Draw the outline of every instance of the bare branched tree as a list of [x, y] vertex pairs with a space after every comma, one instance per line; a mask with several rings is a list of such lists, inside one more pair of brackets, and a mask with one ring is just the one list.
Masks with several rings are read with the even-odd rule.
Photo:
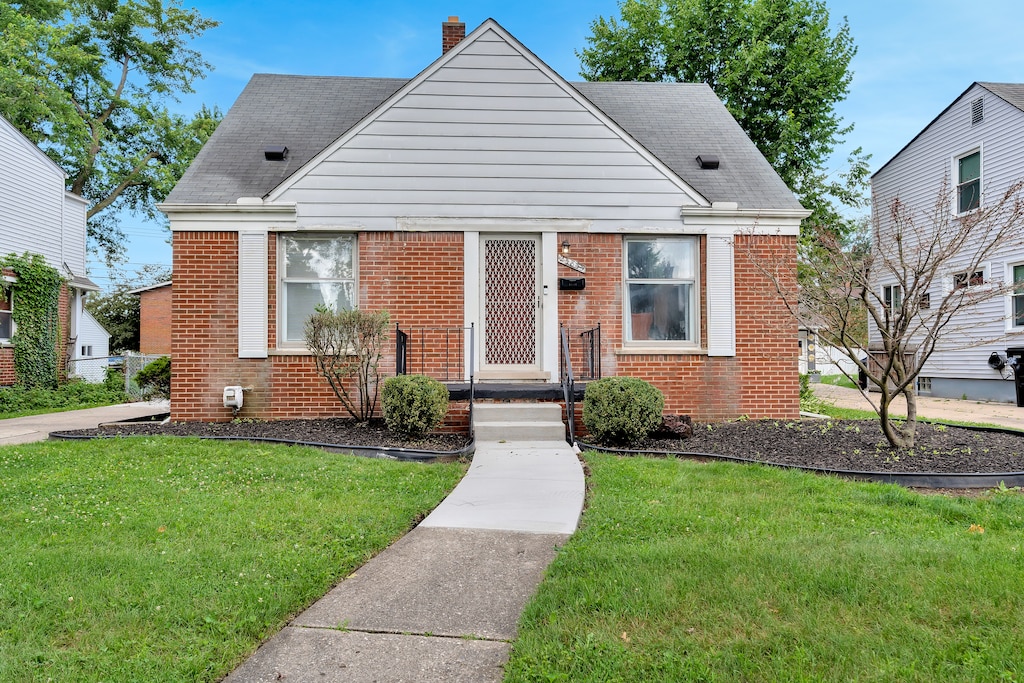
[[[979, 304], [1016, 292], [1014, 283], [994, 272], [986, 282], [976, 281], [976, 274], [984, 272], [985, 263], [1005, 252], [1024, 247], [1024, 181], [1016, 182], [998, 196], [983, 198], [980, 207], [964, 214], [955, 214], [955, 204], [947, 186], [939, 192], [933, 206], [923, 212], [895, 197], [873, 206], [871, 249], [858, 248], [835, 232], [820, 228], [816, 243], [802, 253], [798, 291], [794, 291], [792, 277], [785, 274], [781, 261], [752, 258], [757, 267], [767, 275], [801, 325], [816, 330], [820, 339], [844, 352], [877, 393], [861, 389], [879, 416], [883, 433], [892, 446], [909, 448], [914, 446], [917, 414], [916, 379], [936, 349], [966, 348], [994, 340], [971, 333], [979, 327]], [[906, 398], [907, 420], [892, 417], [893, 400], [900, 396]], [[866, 318], [869, 344], [863, 332]]]

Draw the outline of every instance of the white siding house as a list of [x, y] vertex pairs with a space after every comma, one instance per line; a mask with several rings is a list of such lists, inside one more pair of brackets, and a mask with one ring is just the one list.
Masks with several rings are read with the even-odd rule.
[[[22, 254], [27, 252], [39, 254], [68, 281], [68, 301], [67, 357], [71, 359], [80, 358], [79, 325], [86, 314], [82, 306], [85, 292], [100, 289], [86, 277], [86, 223], [87, 201], [65, 190], [65, 177], [64, 171], [26, 138], [7, 120], [0, 116], [0, 254]], [[102, 336], [94, 329], [89, 341], [95, 348]], [[8, 338], [0, 341], [0, 347], [11, 347]], [[12, 306], [17, 307], [16, 295]]]
[[[896, 199], [911, 210], [923, 226], [938, 207], [947, 210], [951, 221], [977, 209], [993, 206], [1014, 182], [1024, 179], [1024, 84], [1004, 84], [975, 82], [872, 177], [872, 199], [877, 230], [884, 236], [891, 222], [887, 211]], [[1024, 345], [1024, 316], [1013, 316], [1014, 297], [1008, 292], [1005, 296], [979, 297], [979, 302], [950, 322], [948, 333], [923, 368], [917, 387], [922, 395], [1004, 401], [1016, 400], [1010, 367], [995, 369], [987, 362], [994, 352], [1005, 358], [1007, 348]], [[947, 295], [955, 286], [977, 287], [979, 292], [1005, 287], [1015, 280], [1024, 281], [1024, 246], [1006, 247], [971, 273], [958, 272], [963, 265], [952, 261], [929, 295], [932, 300]], [[880, 275], [876, 283], [880, 297], [891, 291], [895, 281]], [[1024, 223], [1018, 227], [1022, 238], [1016, 244], [1024, 245]], [[874, 340], [879, 332], [871, 327]]]

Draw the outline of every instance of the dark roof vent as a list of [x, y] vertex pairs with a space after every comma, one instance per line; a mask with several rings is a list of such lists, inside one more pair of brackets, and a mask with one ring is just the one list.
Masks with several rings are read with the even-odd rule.
[[696, 157], [698, 164], [701, 169], [715, 169], [719, 168], [720, 163], [717, 156], [708, 154], [703, 154]]
[[264, 148], [264, 155], [266, 160], [271, 161], [282, 161], [286, 159], [288, 152], [288, 148], [283, 145], [269, 145]]

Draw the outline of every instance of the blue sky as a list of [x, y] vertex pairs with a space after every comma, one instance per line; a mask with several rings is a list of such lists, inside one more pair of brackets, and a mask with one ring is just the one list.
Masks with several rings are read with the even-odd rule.
[[[179, 106], [183, 114], [195, 111], [203, 102], [227, 111], [253, 73], [397, 77], [413, 77], [440, 54], [441, 23], [455, 14], [472, 30], [487, 18], [494, 18], [557, 72], [569, 80], [579, 80], [579, 62], [574, 52], [585, 46], [590, 24], [596, 17], [618, 15], [616, 0], [519, 0], [515, 2], [460, 2], [456, 0], [392, 0], [388, 2], [316, 2], [305, 0], [184, 0], [183, 5], [196, 7], [203, 15], [222, 22], [193, 44], [215, 68]], [[856, 127], [830, 163], [831, 172], [841, 171], [848, 151], [859, 146], [872, 155], [871, 168], [878, 169], [974, 81], [1024, 82], [1024, 20], [1018, 0], [831, 0], [827, 2], [834, 24], [847, 17], [858, 52], [851, 66], [854, 74], [848, 99], [837, 108], [842, 118]], [[171, 250], [161, 226], [128, 218], [124, 224], [128, 239], [129, 272], [146, 263], [171, 264]], [[105, 273], [97, 266], [92, 275], [99, 285], [109, 284]]]

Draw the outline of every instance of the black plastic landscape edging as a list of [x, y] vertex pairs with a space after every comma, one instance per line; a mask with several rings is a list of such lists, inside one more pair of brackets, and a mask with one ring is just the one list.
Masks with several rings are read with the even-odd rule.
[[[829, 475], [858, 480], [897, 484], [906, 487], [935, 488], [997, 488], [1001, 483], [1007, 487], [1024, 486], [1024, 472], [996, 473], [927, 473], [855, 471], [805, 467], [796, 465], [707, 453], [617, 449], [601, 447], [578, 441], [578, 446], [582, 449], [614, 454], [635, 455], [676, 456], [716, 460], [746, 464], [755, 464], [788, 469], [794, 469], [822, 475]], [[1022, 433], [1015, 430], [1000, 430], [1009, 433]], [[971, 427], [977, 430], [984, 430], [987, 428]]]
[[[332, 452], [350, 454], [363, 457], [401, 461], [430, 462], [439, 462], [455, 460], [472, 455], [475, 451], [475, 439], [461, 449], [454, 451], [441, 451], [423, 450], [394, 447], [372, 447], [300, 441], [267, 437], [247, 437], [216, 435], [201, 436], [196, 434], [193, 438], [224, 441], [242, 441], [258, 443], [271, 443], [298, 446], [309, 446]], [[56, 440], [81, 440], [127, 438], [152, 438], [159, 435], [148, 434], [144, 435], [93, 435], [71, 434], [63, 432], [49, 432], [49, 438]]]

